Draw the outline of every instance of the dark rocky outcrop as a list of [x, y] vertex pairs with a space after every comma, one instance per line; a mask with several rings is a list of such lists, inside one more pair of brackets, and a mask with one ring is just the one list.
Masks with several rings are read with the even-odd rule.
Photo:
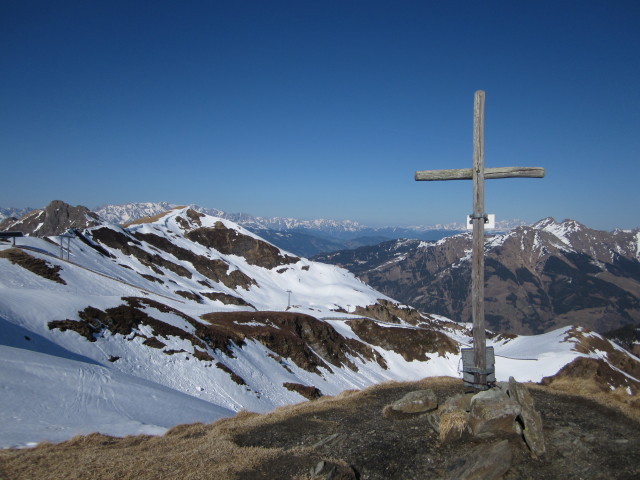
[[429, 317], [422, 314], [412, 307], [402, 306], [389, 300], [379, 299], [376, 304], [368, 305], [364, 307], [357, 305], [353, 313], [385, 322], [396, 323], [401, 323], [406, 322], [415, 325], [425, 322]]
[[198, 292], [203, 296], [210, 299], [215, 301], [219, 301], [224, 304], [229, 305], [247, 306], [252, 307], [255, 311], [255, 307], [241, 298], [236, 296], [223, 293], [219, 292], [208, 292]]
[[156, 273], [161, 275], [165, 274], [158, 267], [163, 267], [177, 274], [186, 278], [192, 278], [191, 272], [182, 266], [170, 261], [158, 254], [152, 254], [140, 247], [141, 242], [130, 236], [123, 231], [117, 231], [110, 227], [101, 227], [96, 229], [91, 230], [90, 234], [93, 241], [111, 248], [120, 250], [126, 255], [131, 255], [138, 259], [143, 265], [152, 269]]
[[192, 272], [177, 263], [167, 259], [165, 255], [153, 254], [142, 247], [142, 241], [154, 247], [159, 251], [163, 251], [170, 254], [176, 259], [190, 262], [198, 273], [216, 282], [221, 282], [226, 286], [232, 288], [240, 287], [246, 289], [251, 285], [255, 284], [254, 280], [238, 270], [229, 271], [231, 267], [225, 262], [218, 259], [211, 259], [194, 253], [173, 243], [165, 238], [154, 234], [130, 233], [126, 230], [119, 231], [112, 227], [93, 228], [89, 233], [93, 241], [113, 249], [117, 249], [128, 255], [132, 255], [140, 261], [143, 265], [153, 269], [157, 274], [164, 274], [158, 267], [163, 267], [185, 278], [192, 278]]
[[241, 287], [247, 290], [250, 285], [255, 285], [255, 281], [238, 270], [233, 270], [229, 272], [230, 268], [228, 264], [222, 260], [218, 259], [212, 259], [196, 254], [191, 251], [176, 245], [165, 237], [149, 233], [133, 232], [132, 236], [138, 240], [143, 241], [163, 251], [171, 254], [177, 259], [190, 262], [199, 273], [214, 281], [223, 283], [226, 286], [232, 288]]
[[61, 284], [66, 285], [65, 280], [61, 278], [59, 274], [61, 267], [56, 265], [52, 265], [46, 261], [35, 257], [20, 249], [16, 248], [8, 248], [10, 249], [0, 250], [0, 258], [5, 258], [14, 263], [44, 278]]
[[32, 210], [19, 219], [15, 220], [4, 220], [2, 226], [1, 230], [8, 230], [19, 231], [25, 234], [40, 237], [59, 235], [64, 233], [70, 229], [78, 229], [80, 230], [100, 224], [101, 220], [97, 215], [84, 206], [78, 206], [74, 207], [59, 200], [53, 200], [45, 209]]
[[347, 355], [377, 361], [383, 368], [387, 368], [381, 356], [369, 346], [341, 335], [329, 324], [308, 315], [288, 312], [225, 312], [204, 314], [201, 318], [210, 324], [197, 326], [196, 335], [204, 340], [212, 347], [220, 350], [228, 355], [233, 357], [232, 344], [242, 347], [249, 340], [258, 341], [284, 359], [289, 357], [298, 367], [321, 374], [320, 367], [332, 371], [332, 366], [345, 366], [357, 371], [356, 366]]
[[616, 343], [635, 355], [640, 357], [640, 323], [624, 325], [623, 327], [604, 333], [605, 336]]
[[301, 258], [284, 254], [276, 247], [261, 240], [247, 235], [244, 235], [233, 229], [227, 228], [222, 222], [218, 221], [213, 228], [206, 227], [193, 229], [185, 233], [185, 237], [193, 241], [205, 246], [216, 250], [223, 254], [230, 255], [237, 255], [246, 259], [247, 263], [271, 269], [279, 266], [297, 263]]
[[[346, 322], [357, 336], [367, 342], [398, 353], [407, 361], [419, 360], [423, 361], [429, 358], [428, 354], [444, 355], [448, 353], [458, 353], [458, 345], [449, 337], [440, 331], [427, 329], [417, 329], [404, 326], [383, 326], [372, 320], [362, 318], [350, 320]], [[407, 341], [408, 337], [412, 341]]]

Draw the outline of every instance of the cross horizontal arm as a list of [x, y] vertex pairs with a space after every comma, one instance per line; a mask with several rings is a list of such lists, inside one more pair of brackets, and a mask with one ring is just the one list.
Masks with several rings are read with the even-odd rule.
[[[540, 167], [499, 167], [495, 168], [484, 168], [484, 179], [510, 178], [543, 178], [545, 175], [545, 169]], [[466, 169], [433, 170], [415, 171], [415, 181], [421, 181], [459, 180], [471, 180], [473, 177], [471, 168]]]

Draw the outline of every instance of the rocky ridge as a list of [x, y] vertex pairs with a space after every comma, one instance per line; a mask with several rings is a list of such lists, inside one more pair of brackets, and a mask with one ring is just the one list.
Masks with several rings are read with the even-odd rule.
[[98, 225], [103, 222], [98, 215], [92, 212], [88, 208], [81, 206], [74, 207], [59, 200], [53, 200], [45, 209], [31, 210], [19, 218], [13, 217], [6, 218], [0, 222], [0, 231], [6, 230], [19, 231], [24, 233], [43, 237], [63, 234], [70, 229], [82, 229]]
[[[530, 226], [521, 226], [505, 234], [488, 237], [485, 243], [485, 315], [488, 327], [496, 331], [523, 334], [538, 334], [564, 325], [579, 324], [603, 332], [638, 322], [640, 318], [640, 233], [623, 231], [606, 232], [593, 230], [570, 219], [559, 223], [549, 218]], [[471, 318], [470, 289], [470, 262], [471, 234], [463, 234], [428, 243], [415, 240], [401, 240], [382, 243], [378, 246], [315, 256], [315, 260], [339, 265], [352, 271], [364, 281], [390, 296], [419, 309], [443, 315], [467, 323]]]

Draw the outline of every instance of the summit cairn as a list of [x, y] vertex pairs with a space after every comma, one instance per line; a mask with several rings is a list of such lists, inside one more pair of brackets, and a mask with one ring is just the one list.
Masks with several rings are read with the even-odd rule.
[[[533, 399], [526, 386], [510, 377], [508, 382], [500, 382], [492, 388], [474, 393], [456, 394], [439, 403], [431, 390], [421, 390], [410, 392], [400, 399], [385, 407], [382, 411], [383, 417], [389, 420], [407, 420], [418, 417], [426, 418], [429, 424], [438, 435], [442, 444], [471, 439], [476, 446], [467, 451], [462, 455], [453, 459], [450, 466], [451, 479], [498, 479], [511, 468], [513, 460], [520, 457], [514, 454], [519, 448], [530, 452], [531, 458], [538, 458], [545, 453], [545, 446], [541, 416], [535, 408]], [[408, 404], [420, 403], [415, 400], [434, 397], [428, 408], [399, 408]]]

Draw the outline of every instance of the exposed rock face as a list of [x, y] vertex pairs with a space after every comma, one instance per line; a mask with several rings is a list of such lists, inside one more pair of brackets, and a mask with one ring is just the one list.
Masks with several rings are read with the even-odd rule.
[[[209, 324], [202, 323], [170, 307], [149, 299], [134, 297], [125, 297], [122, 305], [104, 310], [89, 306], [78, 313], [79, 320], [56, 320], [48, 322], [49, 329], [70, 330], [93, 342], [106, 331], [132, 338], [142, 337], [146, 346], [162, 350], [169, 355], [178, 352], [165, 348], [168, 337], [173, 336], [190, 342], [194, 348], [189, 353], [199, 360], [212, 361], [211, 351], [217, 350], [233, 358], [233, 346], [243, 347], [249, 340], [261, 343], [278, 355], [278, 360], [290, 359], [299, 367], [312, 372], [321, 373], [320, 367], [332, 372], [332, 367], [346, 366], [357, 372], [356, 366], [348, 356], [376, 360], [383, 368], [387, 368], [383, 359], [374, 349], [354, 339], [345, 338], [327, 323], [307, 315], [287, 312], [238, 312], [205, 314], [202, 318]], [[179, 316], [193, 328], [193, 333], [160, 320], [145, 310], [146, 306], [164, 313], [169, 312]], [[291, 384], [284, 387], [298, 392], [307, 398], [318, 398], [322, 394], [317, 388], [296, 384]], [[228, 368], [220, 363], [219, 367], [233, 374]], [[151, 334], [141, 333], [143, 325]]]
[[310, 400], [314, 400], [319, 398], [323, 396], [322, 392], [316, 387], [289, 382], [282, 383], [285, 388], [291, 391], [295, 391], [304, 397]]
[[594, 333], [583, 327], [575, 327], [568, 331], [565, 341], [569, 341], [575, 344], [574, 350], [583, 354], [596, 355], [600, 358], [580, 358], [565, 366], [553, 378], [571, 377], [589, 379], [597, 384], [600, 389], [604, 391], [617, 388], [624, 388], [637, 395], [640, 391], [640, 364], [638, 360], [603, 337]]
[[[458, 353], [458, 345], [449, 337], [440, 331], [421, 329], [410, 329], [406, 327], [382, 326], [372, 320], [364, 319], [356, 319], [347, 321], [353, 332], [366, 342], [377, 345], [400, 354], [407, 361], [428, 359], [427, 353], [433, 353], [441, 356], [450, 353], [454, 354]], [[410, 343], [406, 340], [411, 337]]]
[[207, 247], [213, 248], [224, 254], [228, 254], [237, 255], [245, 258], [250, 265], [256, 265], [271, 269], [278, 266], [296, 263], [301, 259], [298, 257], [281, 254], [279, 249], [259, 239], [246, 235], [242, 235], [238, 231], [228, 228], [221, 222], [217, 222], [214, 228], [198, 228], [187, 232], [185, 236], [189, 239]]
[[354, 313], [387, 322], [396, 323], [407, 322], [416, 325], [425, 321], [425, 316], [413, 308], [406, 306], [400, 306], [384, 299], [379, 299], [377, 304], [369, 305], [365, 307], [357, 306]]
[[73, 207], [59, 200], [54, 200], [44, 209], [30, 211], [21, 218], [16, 220], [6, 219], [2, 224], [1, 230], [10, 230], [23, 232], [25, 234], [43, 237], [63, 234], [69, 229], [83, 229], [98, 225], [101, 221], [97, 214], [92, 212], [84, 206], [79, 206]]
[[191, 278], [192, 274], [185, 268], [157, 254], [151, 254], [140, 247], [141, 242], [130, 236], [124, 231], [117, 231], [112, 228], [106, 227], [102, 227], [89, 232], [92, 240], [109, 248], [121, 250], [124, 254], [133, 256], [139, 260], [142, 264], [153, 269], [155, 273], [162, 275], [164, 274], [158, 267], [164, 267], [179, 275], [187, 278]]
[[509, 377], [508, 395], [517, 402], [521, 408], [521, 417], [523, 425], [523, 436], [527, 445], [534, 455], [539, 456], [545, 453], [545, 446], [541, 415], [535, 408], [533, 399], [527, 388], [515, 381], [514, 377]]
[[[525, 334], [542, 333], [558, 327], [577, 323], [599, 331], [608, 331], [626, 324], [640, 323], [640, 232], [605, 232], [592, 230], [570, 219], [558, 224], [552, 219], [545, 219], [532, 226], [521, 226], [506, 234], [488, 238], [485, 243], [485, 317], [489, 328], [498, 331]], [[393, 298], [424, 311], [443, 315], [458, 321], [471, 322], [470, 279], [471, 235], [462, 234], [432, 243], [409, 240], [386, 242], [374, 247], [367, 247], [318, 256], [313, 259], [346, 267], [367, 283]]]
[[380, 355], [370, 347], [356, 340], [344, 337], [328, 324], [308, 315], [286, 312], [261, 312], [232, 312], [210, 313], [201, 317], [211, 325], [199, 325], [196, 331], [197, 336], [206, 340], [211, 347], [219, 349], [228, 355], [233, 356], [231, 345], [243, 346], [248, 341], [253, 339], [263, 344], [282, 358], [291, 358], [296, 365], [308, 371], [320, 373], [319, 367], [332, 371], [331, 366], [344, 365], [357, 371], [355, 364], [349, 359], [348, 355], [377, 361], [385, 369], [386, 365]]
[[191, 278], [192, 274], [188, 269], [166, 258], [167, 255], [152, 254], [141, 247], [143, 241], [159, 250], [170, 254], [176, 259], [190, 262], [199, 273], [216, 282], [220, 282], [229, 287], [234, 288], [239, 286], [245, 289], [256, 282], [238, 270], [229, 271], [229, 265], [222, 260], [209, 258], [195, 254], [188, 250], [178, 246], [164, 238], [154, 234], [130, 233], [125, 230], [118, 231], [111, 227], [102, 227], [92, 230], [88, 233], [94, 241], [111, 248], [120, 250], [127, 255], [133, 255], [144, 265], [151, 268], [157, 273], [162, 275], [164, 273], [157, 267], [163, 267], [183, 277]]
[[221, 282], [227, 286], [234, 288], [238, 286], [247, 289], [250, 285], [255, 284], [255, 281], [236, 269], [228, 273], [229, 265], [221, 260], [213, 260], [196, 254], [184, 248], [180, 247], [163, 237], [153, 234], [148, 234], [137, 232], [132, 235], [138, 239], [156, 247], [157, 248], [171, 254], [178, 259], [190, 262], [196, 269], [200, 273], [210, 279], [217, 282]]
[[605, 333], [604, 335], [608, 338], [635, 355], [640, 357], [640, 323], [630, 324], [620, 328]]

